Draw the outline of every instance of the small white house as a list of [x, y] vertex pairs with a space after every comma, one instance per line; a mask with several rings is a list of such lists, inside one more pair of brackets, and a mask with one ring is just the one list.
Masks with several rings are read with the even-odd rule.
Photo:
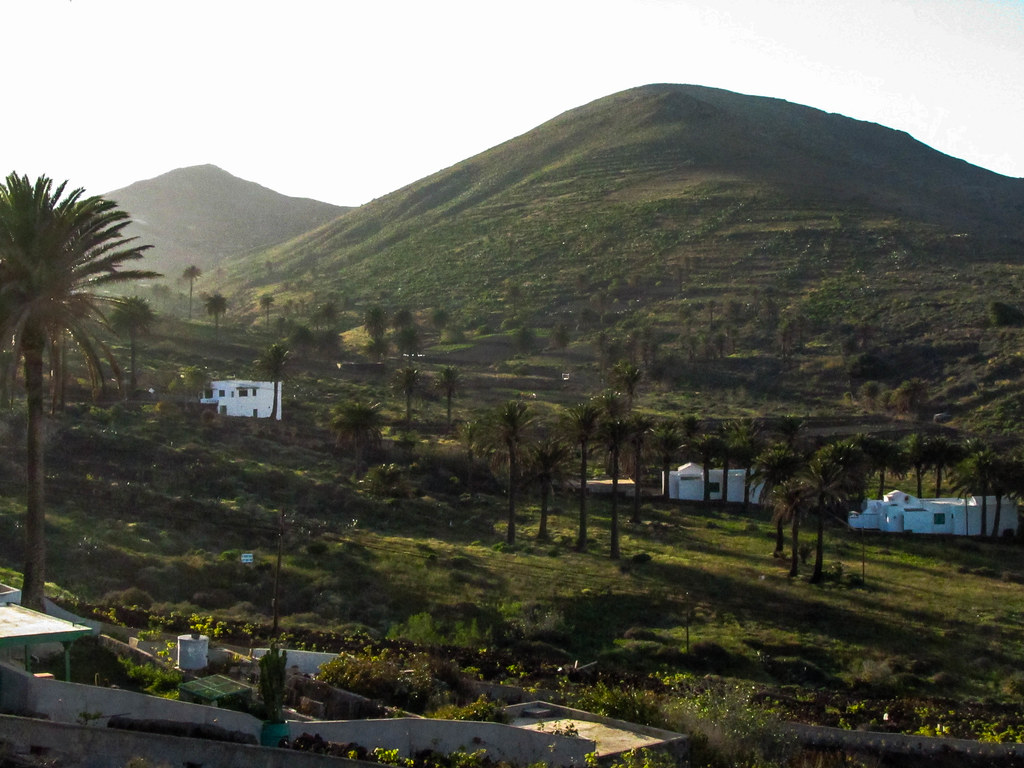
[[[216, 406], [218, 413], [222, 415], [256, 418], [270, 418], [273, 406], [275, 382], [266, 381], [231, 380], [212, 381], [210, 387], [205, 390], [200, 400], [200, 404]], [[281, 419], [282, 404], [281, 399], [281, 382], [277, 382], [277, 420]]]
[[[969, 535], [982, 535], [981, 513], [982, 499], [978, 497], [954, 498], [920, 499], [902, 491], [894, 490], [884, 495], [882, 500], [867, 500], [861, 512], [849, 512], [848, 523], [851, 528], [889, 532], [909, 532], [927, 534]], [[1003, 497], [1001, 502], [998, 536], [1008, 531], [1015, 533], [1018, 527], [1018, 510], [1015, 500]], [[986, 535], [992, 535], [995, 523], [996, 497], [990, 496], [985, 499], [986, 513]]]
[[[669, 473], [669, 498], [674, 499], [694, 501], [702, 501], [704, 497], [703, 470], [702, 465], [690, 462]], [[730, 502], [742, 502], [744, 497], [744, 487], [746, 472], [745, 468], [729, 469], [728, 478], [728, 498]], [[723, 468], [710, 468], [708, 472], [708, 483], [710, 490], [710, 499], [716, 501], [722, 499]], [[758, 484], [751, 487], [749, 499], [754, 503], [758, 503], [762, 489], [762, 485]]]

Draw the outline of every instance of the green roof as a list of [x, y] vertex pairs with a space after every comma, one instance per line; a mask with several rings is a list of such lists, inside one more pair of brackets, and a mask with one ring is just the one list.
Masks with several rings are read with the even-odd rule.
[[252, 691], [251, 687], [223, 675], [218, 674], [190, 681], [179, 686], [179, 690], [187, 693], [194, 698], [206, 701], [218, 701], [222, 699], [233, 697], [249, 697]]

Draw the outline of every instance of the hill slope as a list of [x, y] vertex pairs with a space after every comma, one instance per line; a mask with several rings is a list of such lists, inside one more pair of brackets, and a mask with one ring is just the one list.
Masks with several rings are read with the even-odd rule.
[[240, 179], [212, 165], [204, 165], [179, 169], [105, 194], [133, 216], [133, 222], [128, 232], [155, 246], [147, 258], [150, 266], [172, 278], [177, 277], [186, 265], [195, 264], [205, 270], [214, 267], [224, 257], [261, 249], [283, 242], [333, 219], [348, 209], [309, 199], [288, 197], [251, 182]]
[[[1024, 180], [1006, 178], [936, 152], [903, 133], [787, 102], [694, 86], [653, 85], [622, 92], [572, 110], [510, 141], [373, 202], [277, 248], [228, 261], [221, 285], [238, 308], [250, 306], [256, 318], [256, 297], [267, 290], [295, 306], [312, 306], [331, 295], [416, 309], [442, 308], [467, 333], [508, 322], [544, 329], [561, 322], [578, 342], [622, 342], [643, 333], [655, 341], [671, 369], [699, 359], [706, 370], [722, 369], [715, 388], [772, 390], [771, 397], [792, 396], [797, 384], [830, 400], [859, 384], [855, 379], [912, 376], [943, 383], [967, 371], [982, 349], [988, 302], [1017, 302], [1014, 283], [1024, 236]], [[820, 358], [795, 381], [784, 380], [779, 366], [764, 362], [802, 350], [815, 350]], [[876, 364], [847, 375], [852, 354], [872, 356]], [[940, 398], [962, 399], [969, 387], [952, 382]], [[735, 373], [740, 358], [753, 361], [742, 376]], [[272, 262], [274, 274], [254, 267]]]

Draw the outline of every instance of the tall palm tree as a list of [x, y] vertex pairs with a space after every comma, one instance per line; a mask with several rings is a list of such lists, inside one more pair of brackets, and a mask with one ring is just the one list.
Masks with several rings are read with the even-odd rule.
[[228, 303], [225, 297], [219, 292], [209, 296], [205, 300], [205, 307], [208, 315], [213, 316], [215, 323], [215, 337], [219, 337], [219, 322], [221, 317], [227, 312]]
[[462, 385], [460, 369], [452, 365], [445, 365], [439, 371], [435, 382], [436, 388], [443, 393], [446, 399], [446, 431], [450, 431], [452, 424], [452, 403], [454, 395], [459, 391]]
[[264, 311], [265, 315], [266, 325], [269, 330], [270, 324], [270, 312], [275, 300], [273, 294], [264, 294], [259, 297], [259, 305]]
[[112, 327], [119, 332], [124, 332], [128, 333], [131, 368], [129, 388], [133, 392], [138, 387], [137, 370], [137, 338], [139, 334], [148, 334], [156, 320], [156, 316], [147, 300], [136, 296], [122, 299], [115, 306], [110, 318]]
[[907, 458], [901, 444], [885, 437], [867, 436], [860, 440], [860, 444], [868, 465], [868, 469], [876, 473], [878, 477], [878, 499], [884, 499], [886, 474], [888, 471], [897, 476], [902, 476], [906, 473]]
[[642, 372], [638, 366], [627, 360], [621, 360], [613, 366], [609, 374], [609, 383], [611, 387], [625, 396], [627, 412], [632, 410], [633, 405], [639, 385], [643, 377]]
[[926, 451], [929, 463], [935, 471], [936, 482], [935, 487], [935, 498], [941, 498], [943, 471], [957, 463], [963, 455], [961, 445], [945, 435], [940, 434], [928, 437], [926, 444]]
[[411, 418], [412, 398], [419, 388], [422, 380], [422, 373], [417, 369], [411, 366], [407, 366], [396, 371], [392, 383], [395, 390], [403, 395], [405, 400], [405, 425], [407, 429], [411, 426]]
[[576, 549], [583, 552], [586, 548], [588, 536], [587, 523], [587, 491], [588, 459], [591, 441], [595, 438], [601, 418], [601, 410], [595, 402], [591, 401], [578, 404], [567, 409], [561, 419], [563, 432], [568, 440], [579, 446], [580, 450], [579, 497], [579, 517]]
[[529, 469], [539, 486], [541, 494], [540, 517], [537, 538], [540, 542], [548, 540], [548, 509], [550, 493], [554, 484], [559, 481], [570, 454], [570, 448], [563, 440], [553, 437], [548, 437], [530, 446], [529, 455]]
[[383, 307], [379, 305], [372, 305], [365, 310], [364, 317], [364, 326], [368, 335], [373, 339], [383, 338], [386, 333], [388, 326], [388, 318], [387, 313]]
[[52, 180], [42, 175], [36, 181], [11, 173], [0, 187], [0, 332], [12, 353], [11, 367], [23, 362], [27, 409], [26, 452], [27, 498], [25, 524], [25, 559], [22, 601], [26, 607], [42, 610], [45, 579], [45, 473], [43, 443], [44, 356], [49, 342], [67, 333], [80, 347], [92, 372], [100, 370], [100, 347], [95, 340], [95, 332], [105, 322], [102, 307], [106, 300], [96, 292], [114, 284], [158, 275], [152, 272], [123, 268], [126, 263], [141, 258], [148, 246], [138, 245], [122, 234], [130, 218], [113, 203], [96, 196], [85, 197], [82, 188], [65, 193], [66, 182], [54, 187]]
[[679, 452], [684, 438], [676, 420], [668, 419], [655, 424], [651, 432], [651, 450], [657, 454], [662, 476], [662, 498], [667, 501], [670, 495], [669, 478], [673, 459]]
[[509, 400], [490, 415], [487, 426], [492, 442], [506, 460], [508, 469], [508, 516], [506, 542], [510, 544], [515, 542], [516, 491], [519, 478], [521, 449], [534, 418], [525, 402], [517, 400]]
[[727, 428], [725, 437], [729, 447], [729, 454], [738, 464], [744, 468], [744, 476], [743, 513], [748, 512], [750, 499], [751, 480], [753, 472], [752, 463], [759, 450], [761, 428], [758, 422], [748, 417], [730, 422]]
[[628, 420], [629, 434], [628, 438], [631, 450], [633, 462], [633, 475], [634, 483], [633, 506], [631, 522], [635, 524], [641, 524], [641, 518], [640, 514], [643, 472], [643, 463], [646, 444], [654, 425], [653, 419], [645, 415], [639, 414], [633, 414]]
[[703, 505], [705, 510], [710, 510], [711, 494], [711, 486], [709, 478], [710, 465], [719, 454], [722, 443], [718, 427], [709, 427], [708, 429], [695, 437], [692, 445], [699, 458], [702, 468], [703, 498]]
[[905, 438], [902, 444], [906, 460], [915, 471], [916, 481], [916, 496], [921, 499], [923, 493], [922, 476], [929, 459], [926, 440], [921, 433], [912, 433]]
[[610, 529], [610, 559], [619, 559], [620, 553], [618, 515], [618, 481], [621, 451], [623, 447], [629, 439], [631, 430], [629, 422], [625, 418], [609, 417], [602, 421], [599, 428], [599, 436], [608, 454], [610, 466], [609, 470], [612, 478]]
[[289, 360], [290, 352], [284, 344], [274, 343], [269, 346], [260, 357], [255, 360], [255, 366], [260, 373], [268, 377], [272, 382], [273, 390], [272, 409], [270, 418], [275, 421], [278, 417], [279, 395], [279, 384], [284, 378], [286, 366]]
[[467, 476], [466, 483], [467, 493], [473, 495], [473, 470], [476, 457], [476, 452], [480, 444], [483, 433], [482, 422], [471, 420], [462, 423], [458, 430], [458, 438], [467, 451]]
[[[762, 504], [773, 505], [772, 494], [775, 489], [794, 477], [802, 465], [802, 457], [786, 442], [777, 442], [760, 451], [755, 460], [756, 468], [752, 476], [752, 482], [762, 484]], [[776, 525], [776, 538], [773, 556], [781, 559], [784, 548], [784, 526], [786, 522], [791, 522], [787, 516], [780, 517], [776, 515], [773, 519]]]
[[819, 583], [823, 577], [823, 556], [824, 522], [826, 515], [840, 502], [844, 501], [864, 483], [864, 458], [854, 441], [841, 441], [823, 446], [813, 454], [806, 467], [798, 477], [806, 492], [810, 506], [816, 516], [817, 531], [815, 563], [810, 582]]
[[[987, 499], [993, 484], [999, 460], [998, 454], [990, 447], [978, 441], [969, 441], [965, 448], [965, 458], [955, 467], [956, 489], [966, 498], [973, 495], [981, 498], [981, 528], [978, 533], [982, 536], [988, 536], [987, 513]], [[968, 520], [965, 516], [965, 535], [971, 535], [968, 524]]]
[[195, 265], [189, 265], [184, 270], [182, 274], [182, 279], [187, 280], [189, 284], [189, 293], [188, 320], [191, 321], [192, 317], [193, 291], [194, 283], [202, 274], [201, 269]]
[[[794, 577], [798, 576], [799, 554], [799, 536], [800, 520], [806, 510], [808, 498], [804, 485], [794, 477], [790, 477], [772, 486], [765, 498], [765, 503], [772, 511], [772, 519], [780, 530], [787, 522], [791, 527], [791, 555], [789, 576]], [[775, 554], [780, 557], [781, 549]]]
[[352, 401], [338, 405], [333, 411], [330, 422], [330, 428], [337, 435], [339, 443], [351, 445], [354, 451], [355, 473], [359, 475], [368, 450], [379, 445], [381, 441], [384, 422], [380, 403]]

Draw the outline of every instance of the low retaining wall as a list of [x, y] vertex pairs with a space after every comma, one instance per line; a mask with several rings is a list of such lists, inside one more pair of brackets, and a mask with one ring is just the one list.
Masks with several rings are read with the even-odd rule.
[[40, 679], [9, 665], [0, 664], [0, 708], [6, 711], [29, 713], [44, 713], [50, 720], [62, 723], [80, 723], [85, 719], [105, 727], [108, 719], [116, 715], [126, 715], [139, 720], [159, 720], [210, 725], [251, 736], [258, 740], [262, 725], [261, 721], [251, 715], [224, 709], [166, 699], [119, 689], [97, 687], [48, 679]]
[[0, 752], [40, 755], [56, 759], [58, 764], [74, 765], [78, 768], [124, 768], [132, 758], [143, 758], [155, 765], [194, 766], [198, 768], [336, 768], [381, 768], [376, 764], [308, 753], [180, 737], [130, 732], [104, 728], [78, 726], [4, 715], [0, 715]]
[[409, 718], [347, 721], [290, 722], [292, 739], [307, 733], [331, 742], [354, 743], [371, 750], [377, 746], [398, 750], [401, 756], [411, 757], [418, 751], [428, 749], [447, 754], [459, 751], [472, 752], [483, 749], [494, 760], [526, 765], [542, 762], [552, 766], [585, 766], [587, 754], [594, 751], [595, 743], [589, 740], [533, 731], [496, 723]]
[[945, 756], [959, 755], [971, 760], [1000, 760], [1009, 758], [1024, 759], [1024, 744], [1016, 743], [1003, 744], [951, 738], [915, 736], [902, 734], [862, 731], [854, 731], [836, 728], [787, 723], [786, 728], [806, 747], [827, 750], [837, 750], [882, 756], [886, 755]]

